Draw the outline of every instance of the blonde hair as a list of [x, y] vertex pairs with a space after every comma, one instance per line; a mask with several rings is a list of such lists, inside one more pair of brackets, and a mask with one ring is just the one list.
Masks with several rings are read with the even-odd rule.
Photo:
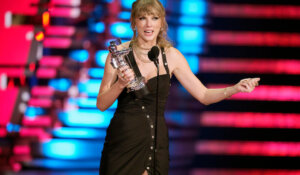
[[135, 30], [136, 22], [135, 24], [135, 19], [143, 14], [145, 14], [158, 15], [162, 20], [162, 27], [157, 37], [157, 46], [167, 48], [172, 47], [171, 41], [170, 43], [167, 38], [167, 33], [168, 25], [165, 18], [166, 15], [165, 10], [163, 6], [159, 0], [137, 0], [132, 4], [131, 17], [130, 16], [131, 27], [134, 33], [133, 39], [132, 37], [133, 44], [136, 44], [137, 38], [137, 31]]

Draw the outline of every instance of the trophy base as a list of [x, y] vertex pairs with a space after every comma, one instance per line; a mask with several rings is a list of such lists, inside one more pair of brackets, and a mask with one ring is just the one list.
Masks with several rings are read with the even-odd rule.
[[147, 87], [146, 86], [138, 90], [136, 90], [134, 91], [135, 97], [139, 99], [148, 94], [149, 94], [149, 91]]

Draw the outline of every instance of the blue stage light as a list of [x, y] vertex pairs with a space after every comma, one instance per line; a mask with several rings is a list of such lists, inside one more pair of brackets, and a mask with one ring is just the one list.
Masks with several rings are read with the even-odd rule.
[[61, 91], [67, 91], [71, 85], [72, 83], [70, 79], [65, 78], [62, 78], [58, 79], [53, 79], [49, 80], [49, 86], [50, 86], [56, 90]]
[[100, 158], [103, 143], [96, 141], [72, 139], [50, 139], [52, 140], [42, 143], [41, 148], [41, 154], [46, 157], [50, 158], [63, 159], [71, 159], [69, 160], [75, 159], [79, 159], [90, 158], [88, 159], [95, 158]]
[[172, 123], [179, 125], [182, 125], [184, 122], [184, 113], [180, 111], [175, 111], [177, 112], [167, 112], [166, 115], [166, 119]]
[[116, 22], [111, 25], [111, 33], [114, 37], [125, 38], [131, 38], [133, 35], [133, 31], [131, 30], [130, 23], [128, 22]]
[[119, 18], [125, 20], [129, 20], [131, 15], [131, 13], [127, 11], [124, 11], [119, 13]]
[[61, 112], [60, 111], [58, 115], [61, 122], [68, 126], [85, 127], [91, 127], [104, 128], [108, 127], [109, 124], [112, 117], [113, 117], [114, 111], [108, 110], [101, 112], [97, 109], [79, 109], [77, 110], [72, 110]]
[[[81, 174], [88, 175], [94, 175], [98, 174], [98, 171], [93, 171], [89, 170], [86, 169], [99, 169], [99, 162], [98, 160], [100, 159], [101, 151], [99, 154], [99, 158], [98, 158], [95, 160], [86, 160], [82, 161], [76, 160], [66, 160], [52, 159], [46, 158], [48, 159], [42, 158], [36, 158], [28, 162], [25, 164], [31, 167], [42, 168], [56, 170], [64, 170], [69, 169], [66, 171], [63, 172], [63, 175], [83, 175]], [[87, 170], [83, 172], [82, 170]], [[70, 170], [72, 170], [73, 171], [69, 171]]]
[[207, 3], [203, 0], [192, 0], [194, 1], [188, 0], [182, 0], [181, 5], [181, 10], [180, 8], [181, 13], [185, 15], [202, 16], [206, 15], [207, 11]]
[[89, 96], [90, 97], [96, 97], [98, 94], [101, 82], [102, 82], [102, 80], [96, 79], [88, 79], [90, 80], [79, 82], [78, 84], [78, 88], [80, 93], [83, 93]]
[[88, 60], [89, 56], [89, 54], [87, 50], [74, 50], [70, 52], [69, 57], [74, 60], [80, 62], [84, 62]]
[[206, 21], [205, 19], [201, 17], [189, 16], [181, 16], [179, 19], [180, 24], [189, 25], [203, 25], [207, 22]]
[[[96, 104], [97, 100], [96, 98], [70, 98], [68, 101], [68, 103], [75, 105], [76, 105], [81, 108], [96, 108]], [[112, 110], [116, 109], [117, 105], [117, 101], [119, 100], [116, 100], [109, 109], [113, 109]]]
[[182, 43], [195, 44], [203, 44], [205, 40], [205, 33], [203, 28], [197, 27], [192, 27], [182, 26], [178, 28], [177, 39], [180, 44]]
[[39, 115], [41, 115], [45, 114], [45, 109], [38, 107], [34, 107], [30, 106], [26, 108], [25, 112], [25, 116], [31, 118], [33, 118]]
[[106, 131], [104, 130], [95, 129], [91, 128], [79, 128], [61, 127], [63, 128], [58, 128], [53, 130], [53, 136], [57, 137], [66, 138], [77, 138], [100, 139], [104, 139], [106, 135]]
[[194, 74], [200, 73], [199, 72], [199, 57], [195, 55], [189, 55], [187, 56], [186, 57], [186, 58], [191, 69]]
[[108, 50], [100, 50], [96, 52], [95, 57], [96, 61], [95, 59], [97, 65], [101, 67], [104, 67], [105, 65], [106, 59], [109, 52]]
[[105, 30], [105, 24], [102, 22], [98, 22], [94, 24], [92, 28], [94, 29], [92, 30], [98, 33], [103, 33]]
[[203, 53], [203, 46], [202, 46], [198, 44], [194, 44], [192, 45], [185, 43], [181, 44], [179, 44], [177, 45], [177, 49], [181, 51], [184, 54], [199, 54]]
[[133, 2], [137, 0], [121, 0], [121, 4], [123, 7], [124, 8], [131, 9], [132, 5]]
[[20, 125], [16, 124], [8, 123], [6, 127], [6, 130], [9, 132], [19, 132], [21, 127]]
[[104, 68], [90, 68], [88, 71], [88, 75], [93, 78], [102, 78], [104, 74]]

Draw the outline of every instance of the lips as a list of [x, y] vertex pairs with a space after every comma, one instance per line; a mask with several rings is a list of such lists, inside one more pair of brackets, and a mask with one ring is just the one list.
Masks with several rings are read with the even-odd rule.
[[152, 30], [146, 30], [144, 31], [145, 35], [152, 35], [154, 31]]

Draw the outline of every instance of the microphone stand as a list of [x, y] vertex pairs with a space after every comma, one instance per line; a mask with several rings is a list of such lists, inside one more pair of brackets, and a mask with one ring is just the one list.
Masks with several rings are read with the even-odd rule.
[[157, 75], [156, 79], [157, 83], [156, 90], [156, 108], [155, 113], [156, 111], [155, 122], [155, 131], [154, 148], [154, 157], [153, 155], [154, 161], [154, 173], [152, 174], [156, 175], [156, 156], [157, 148], [156, 150], [157, 146], [157, 132], [158, 116], [158, 100], [159, 94], [158, 96], [159, 90], [159, 60], [157, 57], [155, 61], [154, 62], [154, 63], [157, 68]]

